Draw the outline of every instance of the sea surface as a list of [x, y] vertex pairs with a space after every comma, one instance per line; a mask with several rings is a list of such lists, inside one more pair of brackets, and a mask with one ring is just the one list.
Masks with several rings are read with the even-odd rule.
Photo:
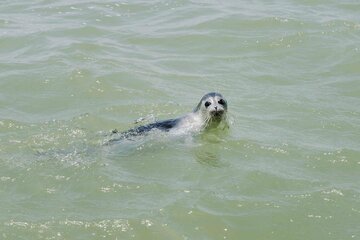
[[[153, 1], [67, 0], [2, 0], [0, 4], [0, 240], [56, 239], [235, 239], [280, 240], [360, 239], [360, 2], [356, 0], [283, 0], [275, 1], [157, 0]], [[230, 125], [229, 131], [216, 130], [195, 135], [178, 136], [158, 135], [120, 142], [109, 146], [103, 145], [113, 128], [121, 131], [156, 120], [174, 118], [192, 111], [204, 94], [212, 91], [221, 92], [228, 101]]]

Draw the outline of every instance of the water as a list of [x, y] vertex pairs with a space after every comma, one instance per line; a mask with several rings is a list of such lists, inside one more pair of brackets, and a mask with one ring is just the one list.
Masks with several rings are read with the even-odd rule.
[[[357, 0], [335, 1], [190, 1], [71, 1], [63, 0], [11, 1], [3, 0], [0, 7], [0, 239], [277, 239], [360, 239], [360, 83], [360, 5]], [[222, 93], [228, 100], [232, 123], [229, 133], [216, 132], [180, 138], [163, 137], [120, 144], [110, 147], [101, 146], [106, 134], [113, 129], [125, 130], [133, 126], [137, 118], [165, 119], [179, 116], [193, 109], [203, 94], [214, 90]]]

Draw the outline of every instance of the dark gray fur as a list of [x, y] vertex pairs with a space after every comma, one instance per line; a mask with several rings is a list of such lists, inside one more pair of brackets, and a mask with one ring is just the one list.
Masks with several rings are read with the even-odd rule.
[[144, 135], [151, 131], [151, 130], [156, 129], [167, 132], [174, 127], [178, 123], [179, 119], [179, 118], [175, 119], [171, 119], [157, 122], [141, 126], [136, 127], [128, 130], [124, 132], [119, 133], [116, 129], [112, 131], [112, 135], [116, 134], [120, 134], [117, 138], [111, 139], [105, 144], [107, 145], [125, 139], [129, 139], [129, 140], [133, 137]]
[[142, 126], [137, 127], [124, 132], [122, 134], [129, 136], [133, 136], [140, 135], [147, 132], [151, 131], [153, 129], [158, 129], [164, 131], [168, 131], [176, 125], [179, 120], [180, 119], [168, 119], [170, 120], [166, 120], [153, 123]]

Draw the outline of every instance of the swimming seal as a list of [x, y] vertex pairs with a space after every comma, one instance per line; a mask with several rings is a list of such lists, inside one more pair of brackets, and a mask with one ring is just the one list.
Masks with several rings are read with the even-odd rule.
[[212, 92], [203, 96], [198, 104], [192, 112], [178, 118], [165, 120], [156, 122], [141, 126], [136, 127], [126, 131], [120, 133], [116, 130], [113, 131], [114, 134], [120, 134], [120, 138], [110, 140], [109, 143], [123, 139], [146, 134], [155, 129], [162, 131], [169, 132], [179, 133], [194, 132], [199, 132], [210, 128], [214, 128], [218, 127], [220, 123], [224, 123], [225, 126], [227, 126], [227, 101], [220, 93]]

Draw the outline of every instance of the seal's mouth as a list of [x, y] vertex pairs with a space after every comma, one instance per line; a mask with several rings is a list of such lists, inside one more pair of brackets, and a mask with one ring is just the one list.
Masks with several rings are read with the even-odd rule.
[[212, 117], [217, 118], [221, 118], [224, 113], [224, 111], [222, 110], [214, 110], [216, 111], [211, 111], [210, 114]]

